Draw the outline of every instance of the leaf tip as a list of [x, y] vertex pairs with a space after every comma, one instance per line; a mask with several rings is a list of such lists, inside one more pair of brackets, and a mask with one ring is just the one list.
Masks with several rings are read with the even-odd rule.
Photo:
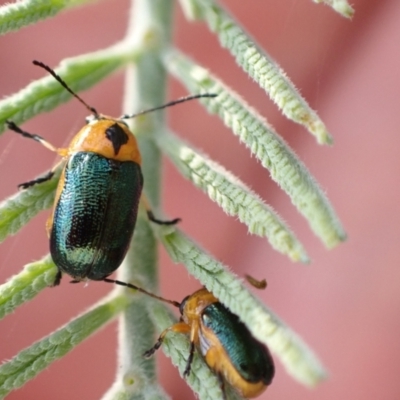
[[335, 236], [330, 237], [329, 240], [327, 240], [325, 244], [328, 249], [332, 249], [336, 247], [338, 245], [346, 241], [348, 237], [345, 231], [341, 230], [337, 232]]
[[311, 118], [307, 121], [305, 122], [307, 126], [311, 133], [315, 135], [319, 144], [326, 145], [332, 145], [333, 143], [333, 139], [331, 135], [329, 133], [324, 123], [317, 117], [318, 118]]
[[350, 19], [354, 16], [355, 11], [353, 7], [350, 6], [347, 2], [348, 1], [338, 1], [336, 5], [333, 7], [335, 10], [336, 11], [344, 17]]

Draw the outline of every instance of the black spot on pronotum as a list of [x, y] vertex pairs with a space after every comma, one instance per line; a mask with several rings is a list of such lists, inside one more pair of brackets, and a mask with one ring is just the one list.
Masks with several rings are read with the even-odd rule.
[[114, 150], [115, 155], [117, 155], [118, 154], [121, 147], [128, 142], [128, 136], [124, 130], [116, 123], [115, 124], [106, 129], [105, 133], [108, 140], [112, 143]]

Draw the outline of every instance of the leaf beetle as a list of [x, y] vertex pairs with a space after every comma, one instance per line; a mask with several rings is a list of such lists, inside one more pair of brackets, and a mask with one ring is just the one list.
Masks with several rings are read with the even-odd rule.
[[[175, 332], [188, 334], [190, 338], [190, 350], [183, 376], [189, 376], [195, 349], [200, 353], [209, 367], [217, 376], [220, 382], [224, 398], [226, 398], [224, 383], [227, 382], [239, 392], [243, 397], [250, 398], [259, 396], [272, 382], [275, 372], [274, 362], [267, 347], [254, 338], [248, 328], [211, 293], [207, 289], [203, 288], [186, 297], [179, 305], [181, 316], [180, 322], [173, 325], [163, 331], [154, 346], [145, 353], [144, 357], [150, 357], [161, 346], [166, 335], [170, 332]], [[173, 301], [167, 301], [175, 305]]]
[[[53, 211], [46, 225], [50, 241], [50, 252], [58, 271], [52, 286], [59, 285], [63, 273], [70, 275], [75, 283], [85, 280], [98, 280], [113, 281], [106, 278], [120, 266], [128, 249], [135, 226], [141, 195], [145, 204], [148, 216], [151, 221], [158, 224], [175, 224], [180, 220], [163, 221], [156, 219], [142, 194], [143, 182], [141, 167], [141, 156], [135, 136], [128, 128], [124, 120], [167, 107], [189, 100], [202, 97], [216, 97], [212, 94], [202, 94], [185, 97], [166, 104], [130, 115], [124, 115], [119, 118], [113, 118], [99, 113], [69, 88], [65, 81], [48, 66], [40, 61], [33, 61], [33, 64], [46, 70], [69, 92], [85, 106], [92, 114], [87, 120], [87, 124], [75, 135], [68, 148], [56, 148], [39, 135], [28, 133], [11, 121], [5, 121], [9, 129], [23, 136], [37, 141], [63, 158], [64, 165], [56, 192]], [[58, 163], [50, 172], [39, 178], [19, 185], [22, 190], [48, 180], [53, 176]]]

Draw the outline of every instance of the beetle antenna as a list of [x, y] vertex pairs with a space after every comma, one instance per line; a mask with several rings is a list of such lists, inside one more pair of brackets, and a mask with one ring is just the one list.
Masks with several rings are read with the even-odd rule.
[[33, 60], [33, 64], [40, 67], [44, 69], [54, 77], [60, 84], [89, 110], [95, 117], [99, 117], [100, 115], [95, 108], [90, 106], [80, 97], [74, 92], [58, 74], [51, 68], [47, 65], [42, 62], [35, 60]]
[[180, 303], [176, 301], [166, 299], [162, 297], [158, 296], [143, 289], [132, 284], [124, 282], [117, 280], [107, 278], [103, 278], [103, 281], [110, 283], [114, 283], [114, 284], [127, 287], [138, 291], [156, 299], [167, 303], [171, 304], [176, 307], [179, 308], [181, 303]]
[[174, 100], [163, 105], [152, 108], [145, 110], [139, 112], [134, 114], [125, 114], [120, 117], [120, 119], [128, 119], [136, 117], [145, 114], [158, 110], [160, 110], [178, 104], [195, 99], [202, 98], [213, 98], [217, 96], [217, 94], [207, 93], [202, 93], [204, 94], [199, 94], [191, 95]]

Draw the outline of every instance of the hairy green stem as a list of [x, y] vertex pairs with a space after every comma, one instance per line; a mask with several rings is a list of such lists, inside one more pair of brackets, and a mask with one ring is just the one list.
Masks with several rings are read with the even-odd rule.
[[[159, 105], [165, 102], [166, 74], [160, 60], [160, 54], [169, 44], [171, 33], [173, 2], [169, 0], [136, 0], [133, 4], [126, 42], [135, 48], [146, 50], [134, 66], [127, 70], [124, 112], [129, 113]], [[142, 354], [154, 344], [154, 327], [145, 306], [148, 298], [138, 295], [120, 319], [119, 346], [119, 369], [116, 383], [105, 398], [119, 398], [130, 399], [151, 397], [155, 392], [155, 370], [154, 359], [144, 360]], [[133, 243], [119, 272], [121, 280], [132, 282], [154, 292], [157, 287], [157, 242], [147, 222], [145, 213], [139, 213]], [[142, 169], [144, 177], [144, 191], [155, 213], [159, 216], [158, 212], [160, 189], [160, 152], [149, 138], [150, 134], [164, 129], [163, 112], [155, 112], [133, 119], [130, 123], [132, 130], [137, 137], [142, 155]], [[163, 397], [162, 393], [158, 393], [158, 397]]]

